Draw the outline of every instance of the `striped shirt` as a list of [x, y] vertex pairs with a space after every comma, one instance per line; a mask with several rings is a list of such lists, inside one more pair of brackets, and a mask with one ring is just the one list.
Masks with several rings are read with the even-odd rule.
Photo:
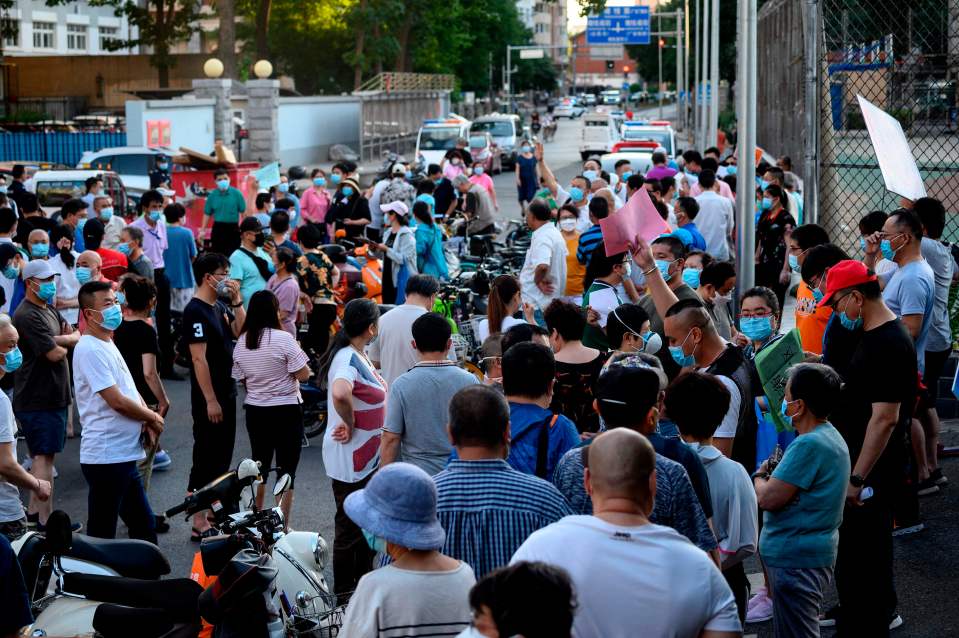
[[531, 533], [572, 513], [568, 505], [556, 488], [546, 481], [514, 469], [502, 458], [476, 461], [452, 460], [446, 469], [433, 477], [437, 490], [437, 513], [439, 521], [448, 534], [443, 553], [463, 561], [470, 565], [478, 578], [497, 568], [508, 564], [513, 554]]
[[[685, 469], [678, 463], [656, 453], [656, 491], [653, 510], [649, 518], [650, 522], [672, 528], [705, 551], [711, 551], [719, 546], [708, 523]], [[568, 451], [557, 465], [552, 481], [569, 503], [576, 514], [593, 514], [592, 502], [584, 487], [584, 474], [583, 453], [586, 448], [582, 446]]]
[[594, 249], [603, 241], [601, 225], [595, 224], [581, 234], [579, 240], [576, 256], [579, 263], [586, 265], [589, 264]]
[[308, 358], [291, 335], [286, 331], [267, 328], [260, 335], [259, 347], [253, 350], [246, 349], [246, 333], [240, 336], [234, 349], [233, 356], [232, 378], [245, 382], [246, 392], [245, 404], [263, 407], [280, 405], [297, 404], [301, 402], [299, 383], [292, 375], [308, 364]]

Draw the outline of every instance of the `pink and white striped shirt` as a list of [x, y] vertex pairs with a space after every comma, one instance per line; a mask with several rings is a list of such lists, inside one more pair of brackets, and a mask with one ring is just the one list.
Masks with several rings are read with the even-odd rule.
[[259, 345], [256, 349], [251, 350], [246, 347], [246, 333], [242, 334], [238, 340], [234, 349], [232, 375], [234, 379], [245, 381], [246, 397], [244, 404], [262, 407], [295, 404], [301, 403], [299, 384], [293, 374], [308, 364], [308, 358], [293, 337], [287, 331], [268, 328], [261, 333]]

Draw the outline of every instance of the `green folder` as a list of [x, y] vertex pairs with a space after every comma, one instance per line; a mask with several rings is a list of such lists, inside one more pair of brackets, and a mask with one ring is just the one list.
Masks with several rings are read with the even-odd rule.
[[780, 407], [785, 394], [785, 390], [788, 379], [788, 371], [794, 365], [801, 362], [805, 357], [798, 329], [794, 328], [779, 339], [759, 352], [755, 358], [755, 363], [764, 393], [767, 398], [770, 414], [778, 431], [789, 431], [793, 428], [786, 423], [781, 414]]

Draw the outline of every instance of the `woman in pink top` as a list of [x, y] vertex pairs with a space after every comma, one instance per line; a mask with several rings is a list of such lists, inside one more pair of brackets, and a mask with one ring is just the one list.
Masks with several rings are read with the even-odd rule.
[[281, 247], [274, 252], [273, 257], [275, 271], [267, 283], [267, 289], [273, 293], [277, 299], [282, 327], [295, 338], [296, 334], [296, 323], [300, 290], [298, 283], [293, 274], [296, 269], [296, 262], [297, 258], [289, 248]]
[[499, 210], [494, 184], [490, 175], [486, 174], [482, 162], [474, 162], [473, 167], [472, 174], [469, 178], [470, 182], [478, 185], [485, 189], [488, 193], [496, 210]]
[[[269, 291], [262, 289], [251, 296], [244, 324], [233, 353], [232, 377], [242, 383], [246, 390], [244, 404], [246, 419], [253, 459], [261, 463], [262, 468], [274, 467], [272, 457], [276, 456], [276, 478], [288, 473], [294, 479], [299, 461], [303, 431], [303, 422], [299, 384], [309, 378], [308, 358], [292, 336], [280, 328], [277, 298]], [[280, 503], [286, 525], [290, 525], [290, 515], [293, 499], [293, 484], [284, 495]], [[259, 486], [256, 496], [258, 510], [264, 506], [265, 484]]]
[[327, 182], [325, 173], [322, 169], [316, 168], [311, 172], [312, 186], [305, 190], [300, 199], [300, 206], [302, 217], [307, 221], [316, 224], [323, 224], [325, 219], [326, 213], [330, 205], [330, 197], [329, 193], [326, 189]]

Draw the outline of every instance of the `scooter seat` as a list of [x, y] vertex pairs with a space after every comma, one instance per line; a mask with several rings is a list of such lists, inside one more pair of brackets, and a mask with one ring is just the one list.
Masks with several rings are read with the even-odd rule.
[[127, 638], [132, 635], [141, 638], [195, 638], [202, 627], [198, 623], [172, 623], [166, 611], [156, 608], [135, 608], [107, 603], [99, 605], [94, 613], [93, 626], [99, 636], [103, 638]]
[[199, 617], [197, 602], [203, 589], [199, 584], [188, 578], [161, 580], [143, 580], [130, 578], [94, 575], [72, 572], [63, 575], [63, 590], [71, 594], [81, 595], [89, 599], [145, 610], [150, 609], [160, 609], [170, 623], [192, 623], [198, 621]]
[[130, 539], [104, 539], [73, 533], [71, 548], [62, 555], [100, 564], [112, 569], [123, 577], [154, 580], [172, 572], [169, 563], [157, 546], [147, 541]]

